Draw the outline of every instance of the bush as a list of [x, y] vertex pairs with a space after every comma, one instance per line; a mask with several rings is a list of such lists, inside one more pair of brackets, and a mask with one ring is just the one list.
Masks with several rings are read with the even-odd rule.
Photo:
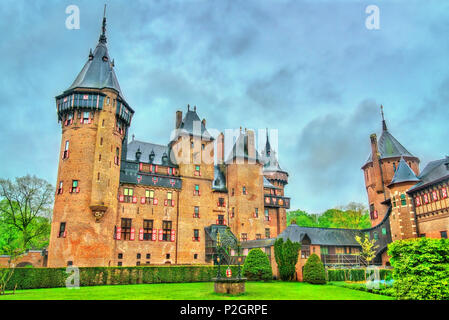
[[292, 242], [289, 238], [285, 243], [281, 237], [275, 241], [274, 246], [275, 259], [277, 264], [279, 273], [281, 280], [286, 281], [293, 280], [294, 276], [296, 272], [296, 266], [301, 245], [300, 243]]
[[272, 280], [272, 269], [267, 255], [259, 248], [251, 249], [245, 260], [243, 268], [243, 274], [248, 280], [253, 281], [265, 281]]
[[[170, 266], [147, 266], [125, 267], [79, 267], [80, 286], [113, 285], [121, 285], [141, 283], [153, 283], [198, 282], [211, 281], [217, 274], [217, 266], [206, 265], [192, 266], [174, 265]], [[66, 273], [66, 268], [25, 268], [15, 268], [14, 272], [6, 288], [8, 290], [12, 290], [17, 283], [17, 289], [53, 288], [66, 286], [66, 280], [70, 274]], [[227, 266], [221, 266], [221, 276], [226, 278], [226, 272]], [[0, 268], [0, 279], [10, 269], [4, 268]], [[237, 266], [230, 266], [233, 274], [237, 274]]]
[[445, 300], [449, 299], [449, 239], [441, 239], [419, 238], [418, 239], [400, 240], [389, 244], [388, 249], [388, 253], [391, 263], [394, 268], [393, 277], [395, 294], [398, 299], [431, 300]]
[[[366, 281], [365, 277], [366, 269], [327, 269], [327, 280], [330, 281]], [[380, 269], [379, 274], [380, 280], [392, 280], [392, 269]]]
[[313, 254], [311, 255], [310, 255], [304, 267], [303, 274], [303, 281], [313, 284], [325, 284], [326, 282], [326, 275], [324, 266], [317, 254]]

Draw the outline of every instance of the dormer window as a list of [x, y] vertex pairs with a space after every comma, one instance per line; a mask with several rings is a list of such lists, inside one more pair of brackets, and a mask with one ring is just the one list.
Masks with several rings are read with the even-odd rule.
[[136, 160], [139, 161], [141, 156], [141, 154], [140, 147], [139, 147], [135, 154]]
[[102, 57], [103, 61], [107, 62], [108, 61], [108, 57], [107, 56], [103, 56], [103, 59]]
[[166, 153], [165, 151], [162, 157], [162, 164], [167, 164], [168, 162], [168, 157]]
[[150, 163], [153, 163], [155, 156], [155, 154], [153, 150], [152, 150], [149, 156], [149, 159]]

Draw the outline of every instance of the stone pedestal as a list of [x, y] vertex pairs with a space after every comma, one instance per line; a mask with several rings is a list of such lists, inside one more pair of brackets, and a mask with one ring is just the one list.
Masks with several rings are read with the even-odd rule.
[[216, 293], [237, 294], [244, 293], [245, 291], [245, 283], [247, 279], [245, 278], [237, 279], [239, 278], [224, 278], [216, 279], [218, 278], [213, 278], [214, 284], [214, 289]]

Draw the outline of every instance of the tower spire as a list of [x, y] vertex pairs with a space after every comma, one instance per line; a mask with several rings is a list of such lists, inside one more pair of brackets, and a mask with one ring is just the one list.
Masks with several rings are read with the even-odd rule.
[[386, 124], [384, 117], [383, 106], [382, 104], [380, 107], [381, 111], [382, 121], [382, 127], [383, 131], [387, 131], [388, 130]]
[[105, 33], [106, 33], [106, 3], [104, 6], [104, 13], [102, 25], [102, 32], [99, 39], [99, 42], [104, 43], [108, 42], [107, 41]]

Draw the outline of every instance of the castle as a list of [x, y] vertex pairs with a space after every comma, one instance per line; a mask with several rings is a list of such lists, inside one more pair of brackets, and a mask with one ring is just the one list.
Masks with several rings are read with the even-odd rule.
[[[61, 148], [48, 257], [48, 267], [77, 266], [126, 266], [156, 264], [213, 264], [216, 235], [229, 227], [233, 235], [242, 242], [277, 237], [286, 227], [286, 210], [290, 205], [290, 199], [284, 196], [284, 188], [288, 181], [288, 173], [280, 168], [267, 131], [265, 149], [259, 154], [255, 147], [254, 130], [238, 130], [235, 141], [221, 133], [215, 139], [208, 131], [205, 119], [200, 120], [196, 108], [188, 106], [184, 118], [181, 110], [176, 112], [173, 133], [167, 146], [132, 139], [128, 144], [128, 130], [135, 112], [124, 98], [114, 71], [114, 61], [110, 59], [106, 43], [106, 19], [104, 16], [101, 35], [95, 50], [90, 52], [87, 61], [71, 86], [56, 98], [57, 114], [62, 130]], [[225, 143], [233, 145], [229, 154], [225, 155]]]
[[[133, 136], [128, 144], [128, 132], [134, 113], [124, 98], [114, 71], [114, 61], [110, 59], [106, 45], [106, 20], [104, 17], [102, 31], [97, 48], [89, 53], [88, 60], [71, 86], [56, 98], [58, 120], [61, 124], [62, 136], [57, 185], [48, 258], [48, 267], [77, 266], [127, 266], [153, 264], [214, 264], [216, 236], [228, 226], [235, 237], [241, 241], [244, 255], [252, 248], [260, 247], [269, 255], [275, 275], [277, 270], [273, 255], [273, 244], [277, 237], [302, 243], [297, 270], [298, 279], [302, 279], [302, 268], [310, 253], [318, 253], [326, 266], [364, 264], [357, 254], [361, 249], [354, 236], [368, 235], [379, 245], [374, 263], [388, 265], [387, 246], [394, 240], [422, 237], [446, 238], [449, 227], [449, 157], [430, 162], [420, 173], [419, 168], [420, 160], [406, 149], [389, 131], [382, 111], [382, 132], [379, 138], [374, 134], [370, 135], [371, 153], [362, 168], [364, 175], [372, 227], [364, 230], [298, 227], [295, 223], [286, 227], [286, 211], [290, 206], [290, 199], [283, 193], [288, 180], [288, 173], [281, 169], [267, 133], [264, 149], [259, 153], [255, 146], [254, 131], [239, 129], [233, 141], [221, 133], [214, 137], [207, 128], [205, 119], [200, 120], [196, 108], [188, 106], [186, 114], [176, 110], [173, 134], [166, 145], [138, 141]], [[225, 142], [232, 146], [231, 151], [225, 155]], [[232, 255], [227, 258], [232, 263]]]

